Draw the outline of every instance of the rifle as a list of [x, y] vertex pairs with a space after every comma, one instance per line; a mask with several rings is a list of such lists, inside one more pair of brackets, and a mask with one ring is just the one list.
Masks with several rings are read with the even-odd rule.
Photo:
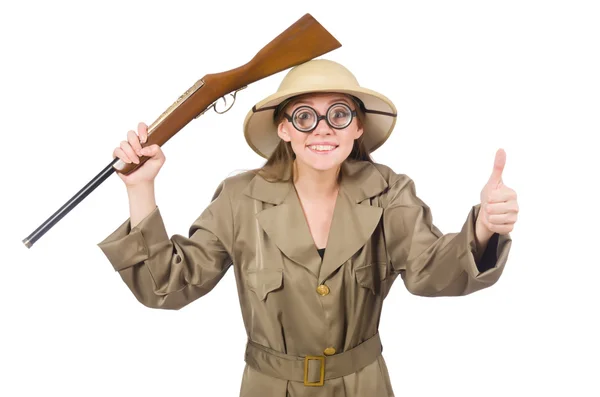
[[[218, 113], [225, 113], [233, 104], [223, 111], [216, 110], [217, 100], [223, 99], [227, 105], [226, 95], [232, 95], [234, 103], [238, 91], [259, 80], [322, 55], [342, 46], [317, 20], [307, 13], [260, 50], [249, 62], [237, 68], [214, 74], [207, 74], [195, 83], [187, 90], [148, 127], [148, 138], [142, 147], [154, 144], [162, 146], [172, 137], [191, 121], [212, 108]], [[26, 238], [21, 241], [29, 248], [61, 219], [94, 190], [115, 171], [128, 174], [144, 164], [150, 158], [142, 155], [138, 164], [124, 162], [117, 157], [66, 203]]]

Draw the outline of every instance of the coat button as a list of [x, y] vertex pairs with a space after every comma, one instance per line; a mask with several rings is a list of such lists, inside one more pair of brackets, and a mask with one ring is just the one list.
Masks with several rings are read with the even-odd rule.
[[335, 348], [331, 347], [329, 347], [324, 350], [324, 354], [330, 356], [330, 355], [334, 355], [336, 351]]
[[323, 284], [322, 284], [317, 287], [317, 291], [320, 295], [325, 296], [329, 294], [330, 292], [330, 291], [329, 287]]

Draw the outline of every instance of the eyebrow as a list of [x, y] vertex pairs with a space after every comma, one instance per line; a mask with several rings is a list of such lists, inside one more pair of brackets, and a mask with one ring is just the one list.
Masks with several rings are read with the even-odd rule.
[[[350, 100], [345, 97], [338, 97], [340, 98], [335, 98], [327, 102], [327, 105], [331, 105], [333, 103], [342, 101], [343, 102], [349, 105], [354, 105], [353, 101]], [[295, 101], [290, 105], [293, 107], [299, 104], [303, 104], [314, 105], [314, 102], [310, 100], [304, 99], [299, 99]]]

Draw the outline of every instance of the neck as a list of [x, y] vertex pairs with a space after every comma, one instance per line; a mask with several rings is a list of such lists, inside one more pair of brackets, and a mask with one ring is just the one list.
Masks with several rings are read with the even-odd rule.
[[324, 171], [319, 171], [301, 164], [294, 160], [293, 168], [294, 172], [294, 184], [297, 190], [301, 191], [306, 196], [314, 198], [326, 198], [337, 195], [339, 185], [338, 182], [338, 176], [340, 171], [340, 167]]

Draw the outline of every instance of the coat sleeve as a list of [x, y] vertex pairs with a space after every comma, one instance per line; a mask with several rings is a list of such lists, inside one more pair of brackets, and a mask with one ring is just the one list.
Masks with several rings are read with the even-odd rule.
[[169, 238], [158, 207], [132, 229], [130, 225], [130, 217], [98, 245], [139, 302], [151, 308], [170, 309], [179, 309], [211, 291], [222, 278], [232, 264], [232, 249], [233, 221], [230, 198], [225, 187], [226, 179], [217, 188], [209, 205], [193, 223], [189, 229], [188, 237], [176, 234]]
[[495, 233], [489, 241], [485, 252], [478, 252], [475, 237], [475, 224], [480, 208], [480, 203], [472, 207], [460, 232], [443, 234], [432, 222], [432, 214], [430, 208], [417, 196], [414, 182], [407, 175], [403, 175], [391, 185], [388, 192], [388, 199], [383, 212], [383, 218], [386, 247], [393, 272], [400, 273], [406, 287], [411, 294], [422, 296], [463, 296], [491, 286], [499, 279], [506, 264], [512, 240], [510, 234], [502, 235]]

